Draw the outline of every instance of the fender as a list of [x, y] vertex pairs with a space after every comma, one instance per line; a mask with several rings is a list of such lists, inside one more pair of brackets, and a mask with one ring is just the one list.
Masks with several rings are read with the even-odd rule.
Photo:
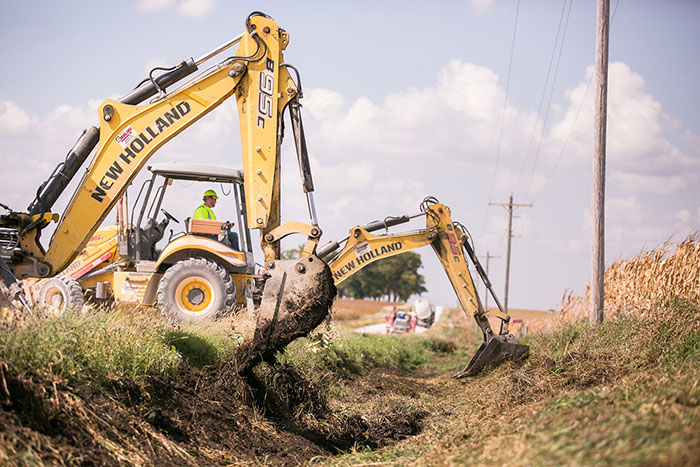
[[209, 238], [192, 235], [186, 235], [170, 242], [161, 253], [155, 266], [159, 269], [164, 264], [175, 261], [168, 261], [169, 258], [177, 257], [177, 261], [183, 257], [189, 257], [198, 256], [197, 251], [205, 252], [205, 256], [214, 256], [236, 268], [246, 268], [245, 255], [243, 252], [236, 251], [217, 241]]

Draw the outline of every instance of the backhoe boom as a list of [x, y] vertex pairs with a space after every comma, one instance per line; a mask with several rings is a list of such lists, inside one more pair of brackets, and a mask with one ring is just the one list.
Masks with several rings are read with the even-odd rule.
[[[404, 216], [371, 223], [365, 226], [356, 226], [351, 229], [340, 252], [328, 262], [335, 282], [339, 284], [372, 262], [407, 252], [425, 246], [430, 245], [436, 253], [465, 313], [472, 315], [483, 334], [484, 343], [467, 367], [454, 377], [475, 375], [488, 366], [494, 366], [506, 359], [521, 359], [528, 353], [528, 347], [518, 343], [508, 330], [510, 318], [497, 300], [499, 310], [485, 311], [468, 268], [468, 259], [471, 259], [484, 283], [495, 298], [491, 285], [468, 241], [467, 235], [462, 229], [460, 224], [452, 221], [449, 207], [438, 203], [432, 198], [427, 198], [423, 205], [423, 210], [426, 220], [426, 228], [406, 233], [377, 235], [372, 235], [369, 231], [409, 221], [409, 216]], [[327, 255], [339, 247], [341, 242], [332, 242], [318, 250], [320, 255]], [[501, 325], [498, 333], [493, 331], [487, 318], [488, 313], [501, 320]]]

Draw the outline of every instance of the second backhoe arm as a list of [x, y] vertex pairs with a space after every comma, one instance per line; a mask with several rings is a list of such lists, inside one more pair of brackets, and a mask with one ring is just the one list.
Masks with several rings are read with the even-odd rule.
[[[376, 261], [430, 245], [436, 253], [465, 313], [472, 315], [483, 334], [484, 343], [466, 368], [455, 376], [458, 377], [477, 374], [486, 366], [495, 366], [507, 358], [521, 358], [527, 353], [528, 347], [518, 343], [508, 330], [510, 318], [503, 309], [495, 296], [499, 310], [485, 310], [477, 293], [469, 267], [468, 260], [472, 261], [487, 287], [493, 293], [491, 285], [468, 242], [467, 236], [460, 224], [453, 222], [449, 207], [429, 200], [423, 203], [423, 209], [426, 220], [425, 228], [411, 232], [394, 234], [373, 235], [370, 231], [409, 221], [410, 217], [388, 218], [386, 222], [378, 221], [366, 226], [356, 226], [351, 229], [340, 252], [328, 262], [335, 282], [339, 284], [368, 265]], [[501, 325], [498, 333], [494, 332], [487, 318], [489, 314], [501, 320]], [[328, 247], [319, 248], [319, 255], [328, 254], [335, 247], [340, 247], [338, 243], [332, 241]]]

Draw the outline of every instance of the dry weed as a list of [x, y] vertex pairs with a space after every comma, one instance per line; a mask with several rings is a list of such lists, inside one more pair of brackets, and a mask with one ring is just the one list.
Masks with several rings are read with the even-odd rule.
[[[695, 302], [700, 302], [700, 234], [694, 233], [676, 246], [669, 240], [651, 251], [643, 252], [632, 258], [613, 261], [607, 269], [604, 278], [604, 312], [606, 316], [623, 316], [631, 314], [646, 317], [665, 309], [662, 305], [672, 298], [680, 298]], [[565, 294], [553, 324], [569, 323], [587, 317], [590, 304], [590, 287], [583, 296], [575, 296], [570, 292]]]

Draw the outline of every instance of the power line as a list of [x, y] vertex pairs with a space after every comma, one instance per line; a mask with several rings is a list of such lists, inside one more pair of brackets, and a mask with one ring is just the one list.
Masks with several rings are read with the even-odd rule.
[[[543, 193], [549, 185], [558, 166], [564, 154], [570, 138], [573, 133], [575, 127], [579, 117], [592, 83], [594, 75], [591, 75], [585, 92], [571, 126], [558, 157], [552, 170], [540, 193]], [[610, 26], [612, 26], [620, 0], [617, 1], [610, 20]]]
[[[520, 0], [518, 0], [516, 6], [516, 11], [511, 46], [506, 85], [506, 89], [501, 121], [497, 147], [496, 162], [490, 190], [489, 199], [493, 197], [493, 192], [498, 171], [504, 127], [505, 118], [508, 100], [510, 79], [511, 78], [512, 64], [514, 53], [519, 12], [519, 6]], [[484, 225], [484, 230], [488, 224], [488, 211], [487, 209]]]
[[555, 68], [555, 70], [551, 88], [542, 125], [541, 132], [530, 177], [530, 179], [526, 193], [526, 197], [529, 196], [532, 183], [535, 173], [535, 171], [541, 150], [542, 141], [543, 141], [547, 124], [550, 109], [556, 82], [563, 49], [564, 42], [568, 28], [568, 26], [573, 0], [569, 1], [569, 7], [560, 45], [559, 52]]
[[515, 185], [517, 190], [517, 188], [524, 173], [528, 160], [529, 160], [531, 151], [537, 128], [537, 123], [542, 112], [542, 108], [545, 98], [553, 63], [557, 48], [565, 11], [566, 11], [566, 0], [564, 0], [560, 16], [559, 23], [552, 52], [549, 63], [544, 85], [539, 102], [537, 115], [533, 126], [529, 142], [521, 168], [521, 170]]

